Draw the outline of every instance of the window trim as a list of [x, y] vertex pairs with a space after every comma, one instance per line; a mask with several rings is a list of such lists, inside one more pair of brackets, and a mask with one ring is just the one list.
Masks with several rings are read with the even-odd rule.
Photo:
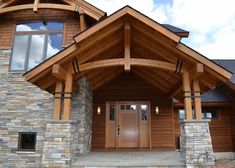
[[[36, 150], [37, 135], [37, 132], [19, 132], [18, 137], [18, 144], [17, 151], [30, 152], [35, 152]], [[23, 149], [21, 148], [21, 144], [22, 134], [31, 134], [35, 135], [34, 144], [34, 149]]]
[[[62, 33], [61, 49], [62, 47], [62, 50], [65, 42], [65, 34], [66, 22], [63, 20], [33, 20], [29, 21], [26, 21], [18, 22], [14, 24], [14, 28], [12, 38], [11, 48], [11, 52], [9, 61], [8, 72], [15, 73], [23, 73], [28, 71], [27, 66], [28, 68], [29, 54], [31, 43], [32, 35], [45, 35], [45, 39], [44, 41], [43, 48], [44, 52], [43, 50], [42, 62], [44, 62], [45, 61], [47, 56], [46, 54], [47, 48], [47, 44], [45, 41], [49, 39], [48, 38], [49, 34], [53, 34]], [[26, 50], [27, 50], [26, 53], [25, 59], [24, 70], [13, 70], [11, 69], [13, 53], [15, 38], [18, 35], [28, 35], [28, 42]], [[63, 30], [55, 30], [37, 31], [16, 31], [17, 25], [22, 24], [38, 22], [44, 22], [42, 21], [49, 22], [58, 22], [63, 23]]]

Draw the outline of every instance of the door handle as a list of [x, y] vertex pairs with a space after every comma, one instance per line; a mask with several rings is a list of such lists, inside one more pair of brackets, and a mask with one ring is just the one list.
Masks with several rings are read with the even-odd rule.
[[120, 126], [118, 124], [118, 135], [120, 135]]

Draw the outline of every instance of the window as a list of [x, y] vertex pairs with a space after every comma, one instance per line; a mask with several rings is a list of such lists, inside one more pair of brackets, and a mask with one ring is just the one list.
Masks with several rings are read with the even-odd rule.
[[202, 108], [202, 118], [205, 119], [214, 119], [218, 118], [217, 109], [214, 107], [204, 107], [206, 108]]
[[34, 132], [20, 132], [19, 134], [18, 149], [18, 150], [23, 151], [35, 151], [36, 149], [36, 133]]
[[62, 22], [33, 22], [31, 23], [25, 23], [16, 25], [16, 30], [14, 40], [12, 53], [11, 58], [10, 70], [15, 71], [27, 71], [31, 69], [39, 64], [48, 58], [62, 50], [62, 45], [64, 25]]
[[147, 121], [148, 119], [148, 106], [146, 105], [142, 105], [140, 106], [141, 108], [141, 120], [143, 121]]
[[[214, 107], [204, 107], [206, 108], [202, 108], [202, 119], [214, 119], [218, 118], [217, 109]], [[185, 119], [185, 110], [183, 109], [179, 109], [179, 117], [180, 121], [181, 119]], [[193, 118], [195, 118], [195, 113], [193, 109]]]
[[109, 112], [110, 112], [109, 117], [110, 122], [111, 121], [115, 121], [115, 105], [110, 105], [109, 109], [110, 107]]
[[179, 109], [179, 118], [180, 120], [185, 119], [185, 110], [183, 109]]

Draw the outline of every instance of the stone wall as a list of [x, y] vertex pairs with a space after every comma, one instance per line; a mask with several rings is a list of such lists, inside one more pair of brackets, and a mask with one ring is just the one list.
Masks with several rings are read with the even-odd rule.
[[[24, 77], [22, 77], [22, 73], [14, 73], [8, 72], [9, 66], [10, 50], [0, 50], [0, 167], [40, 167], [42, 158], [42, 152], [45, 135], [46, 121], [52, 119], [52, 114], [54, 106], [53, 103], [53, 96], [47, 92], [43, 91], [31, 84], [25, 81]], [[18, 145], [18, 138], [19, 132], [37, 132], [36, 152], [21, 152], [17, 151]]]
[[75, 93], [73, 96], [72, 110], [71, 119], [77, 121], [78, 125], [79, 139], [77, 155], [82, 155], [87, 153], [91, 150], [92, 130], [92, 115], [93, 97], [93, 93], [88, 81], [87, 81], [85, 77], [84, 77], [77, 81], [79, 85], [79, 92]]
[[78, 142], [78, 136], [79, 138], [78, 131], [77, 132], [78, 128], [77, 122], [73, 121], [55, 121], [51, 120], [53, 121], [48, 122], [46, 128], [46, 132], [44, 146], [43, 150], [42, 163], [43, 167], [69, 167], [72, 162], [76, 160], [76, 149]]
[[207, 120], [203, 119], [204, 120], [182, 120], [181, 123], [180, 142], [181, 150], [181, 154], [185, 161], [187, 167], [197, 167], [204, 166], [202, 167], [209, 166], [214, 166], [215, 164], [213, 154], [212, 144], [211, 139], [209, 127], [209, 121], [211, 120]]
[[71, 121], [48, 121], [46, 128], [46, 134], [44, 143], [42, 163], [43, 163], [43, 167], [68, 167], [76, 160], [77, 156], [86, 154], [86, 153], [90, 152], [91, 148], [92, 122], [92, 90], [90, 89], [88, 81], [84, 77], [78, 81], [80, 87], [80, 91], [74, 94], [72, 101], [73, 101], [72, 108]]

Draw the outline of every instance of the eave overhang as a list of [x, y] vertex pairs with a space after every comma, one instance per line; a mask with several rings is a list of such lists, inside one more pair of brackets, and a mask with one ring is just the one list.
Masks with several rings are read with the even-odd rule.
[[[93, 81], [102, 80], [102, 79], [93, 79], [99, 75], [108, 80], [109, 76], [114, 73], [119, 74], [126, 65], [126, 59], [122, 59], [126, 52], [126, 37], [124, 32], [129, 30], [125, 28], [127, 24], [130, 24], [130, 33], [131, 37], [129, 41], [129, 51], [132, 58], [128, 58], [129, 64], [134, 67], [133, 71], [138, 75], [153, 84], [156, 82], [153, 76], [148, 74], [154, 73], [159, 79], [158, 73], [161, 73], [162, 83], [158, 83], [159, 88], [164, 90], [170, 94], [177, 89], [180, 91], [182, 85], [180, 73], [184, 71], [189, 71], [193, 79], [199, 77], [203, 92], [215, 87], [220, 83], [228, 81], [233, 74], [221, 67], [212, 61], [180, 42], [181, 36], [149, 18], [130, 7], [126, 6], [110, 16], [85, 31], [78, 34], [73, 38], [75, 42], [65, 49], [31, 70], [25, 73], [24, 76], [27, 81], [40, 87], [41, 89], [53, 92], [50, 88], [54, 85], [57, 79], [52, 74], [53, 65], [57, 64], [66, 70], [73, 65], [73, 71], [77, 79], [82, 76], [87, 76]], [[172, 73], [165, 73], [164, 68]], [[85, 70], [82, 73], [79, 69]], [[89, 66], [93, 68], [86, 69]], [[172, 69], [175, 65], [175, 71]], [[78, 68], [74, 68], [75, 64]], [[132, 69], [127, 68], [127, 71]], [[157, 68], [156, 73], [154, 68]], [[194, 74], [195, 71], [199, 74]], [[119, 61], [120, 63], [114, 62]], [[47, 80], [45, 85], [45, 80]]]

